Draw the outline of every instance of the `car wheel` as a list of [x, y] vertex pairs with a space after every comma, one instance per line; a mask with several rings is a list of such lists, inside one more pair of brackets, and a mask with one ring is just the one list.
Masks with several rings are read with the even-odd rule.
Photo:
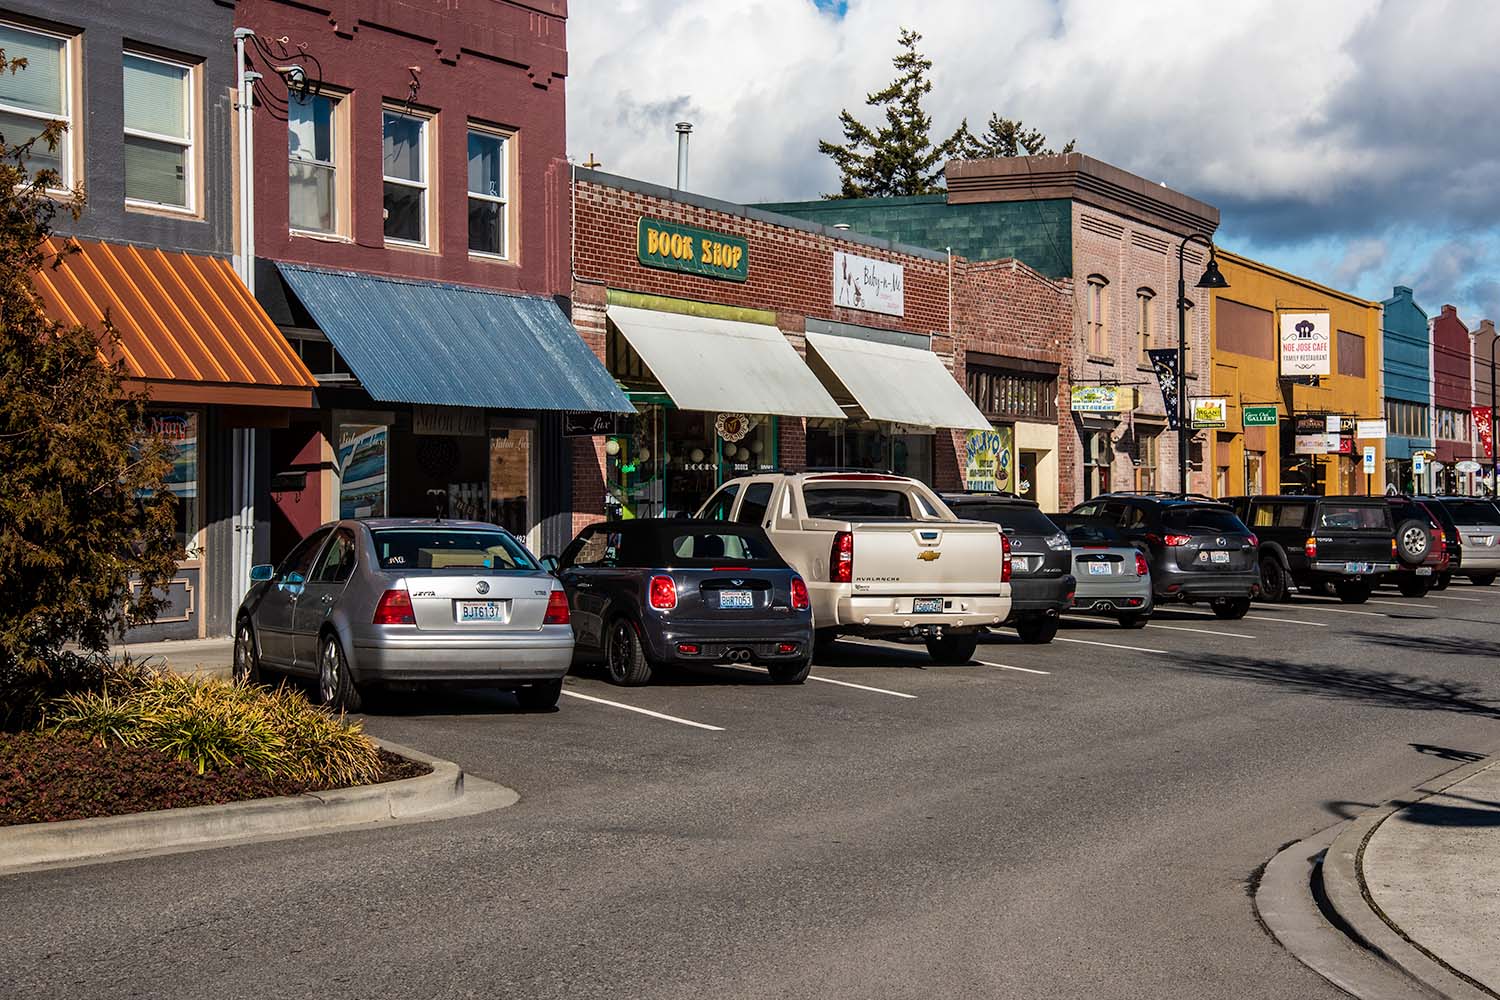
[[1340, 601], [1347, 604], [1363, 604], [1370, 598], [1372, 591], [1371, 585], [1363, 581], [1351, 580], [1349, 581], [1340, 581], [1335, 584], [1335, 590]]
[[799, 661], [774, 663], [768, 665], [768, 673], [773, 683], [780, 684], [803, 684], [809, 675], [812, 664], [812, 657], [806, 657]]
[[526, 711], [544, 711], [556, 708], [559, 700], [563, 684], [562, 679], [538, 682], [528, 687], [516, 689], [514, 693], [520, 707]]
[[1397, 553], [1399, 560], [1409, 566], [1416, 567], [1422, 564], [1432, 544], [1433, 539], [1429, 528], [1417, 519], [1406, 519], [1396, 527]]
[[1469, 578], [1472, 585], [1482, 587], [1487, 587], [1491, 585], [1496, 578], [1496, 574], [1492, 573], [1483, 573], [1479, 574], [1472, 574]]
[[1268, 555], [1260, 561], [1261, 595], [1266, 602], [1277, 603], [1285, 601], [1288, 596], [1288, 583], [1286, 573], [1279, 560], [1273, 555]]
[[973, 658], [978, 645], [979, 637], [977, 632], [955, 634], [950, 633], [938, 638], [930, 638], [926, 640], [926, 646], [930, 656], [935, 663], [946, 665], [968, 664]]
[[235, 682], [246, 684], [261, 684], [263, 680], [254, 638], [253, 628], [248, 618], [242, 618], [237, 626], [233, 650], [233, 678]]
[[1149, 622], [1151, 617], [1151, 613], [1136, 613], [1125, 613], [1118, 616], [1119, 624], [1123, 627], [1129, 629], [1143, 629]]
[[623, 617], [615, 620], [610, 629], [606, 645], [605, 663], [610, 680], [616, 684], [626, 686], [639, 686], [649, 682], [652, 675], [652, 665], [647, 657], [637, 628], [631, 620]]
[[361, 696], [352, 678], [338, 639], [334, 633], [326, 632], [320, 640], [317, 679], [318, 702], [332, 710], [344, 713], [358, 712], [362, 704]]
[[1050, 643], [1058, 631], [1058, 621], [1055, 617], [1041, 616], [1029, 616], [1021, 619], [1017, 622], [1016, 629], [1023, 643], [1032, 644], [1043, 644]]
[[1409, 598], [1419, 598], [1425, 596], [1431, 587], [1430, 578], [1426, 578], [1409, 575], [1402, 575], [1397, 584], [1399, 590], [1402, 595]]
[[1433, 591], [1443, 591], [1450, 585], [1452, 577], [1451, 572], [1444, 572], [1435, 575], [1433, 579], [1433, 583], [1430, 589]]
[[1212, 610], [1218, 618], [1226, 620], [1240, 620], [1249, 612], [1252, 600], [1248, 597], [1242, 598], [1216, 598], [1211, 603]]

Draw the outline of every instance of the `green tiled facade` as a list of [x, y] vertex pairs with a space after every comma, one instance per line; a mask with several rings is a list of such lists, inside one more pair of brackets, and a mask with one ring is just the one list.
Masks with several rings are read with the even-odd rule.
[[876, 199], [854, 199], [762, 204], [753, 207], [826, 225], [845, 223], [855, 232], [937, 250], [951, 249], [956, 254], [975, 261], [1016, 258], [1052, 279], [1072, 276], [1071, 201], [1067, 199], [963, 204], [949, 204], [944, 194]]

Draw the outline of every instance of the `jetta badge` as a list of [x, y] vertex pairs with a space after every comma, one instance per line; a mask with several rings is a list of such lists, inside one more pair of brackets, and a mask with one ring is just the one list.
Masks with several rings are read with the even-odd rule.
[[928, 549], [922, 551], [917, 554], [917, 558], [922, 561], [930, 562], [939, 559], [941, 555], [941, 551]]
[[477, 593], [483, 595], [488, 593], [490, 588], [488, 583], [482, 580], [476, 583], [476, 589]]

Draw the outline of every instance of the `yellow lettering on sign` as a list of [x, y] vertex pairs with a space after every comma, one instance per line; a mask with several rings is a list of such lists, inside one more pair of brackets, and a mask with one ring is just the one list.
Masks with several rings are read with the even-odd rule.
[[647, 251], [648, 255], [655, 255], [658, 251], [660, 239], [660, 234], [658, 230], [648, 228], [647, 233]]
[[742, 261], [743, 248], [738, 246], [732, 248], [731, 261], [727, 266], [733, 270], [738, 270]]

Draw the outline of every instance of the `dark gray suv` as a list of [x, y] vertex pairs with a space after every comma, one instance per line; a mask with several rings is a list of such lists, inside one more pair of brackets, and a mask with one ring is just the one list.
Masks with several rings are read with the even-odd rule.
[[1060, 613], [1071, 606], [1077, 580], [1072, 574], [1071, 544], [1066, 534], [1042, 512], [1036, 502], [1001, 494], [968, 492], [941, 494], [943, 500], [959, 518], [997, 523], [1011, 542], [1012, 562], [1012, 612], [1004, 624], [1014, 626], [1023, 641], [1029, 643], [1048, 643], [1056, 635]]

